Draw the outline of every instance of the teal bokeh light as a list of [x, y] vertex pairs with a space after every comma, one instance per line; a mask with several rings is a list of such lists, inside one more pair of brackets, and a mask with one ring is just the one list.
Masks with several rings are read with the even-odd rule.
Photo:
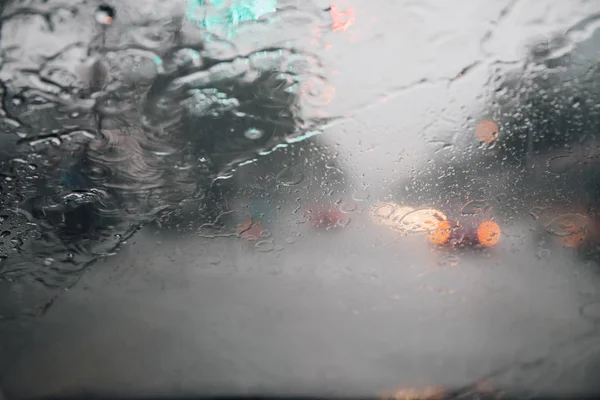
[[225, 32], [227, 36], [231, 37], [235, 35], [235, 31], [238, 25], [244, 22], [256, 20], [267, 14], [275, 12], [277, 0], [188, 0], [187, 15], [188, 20], [212, 33]]

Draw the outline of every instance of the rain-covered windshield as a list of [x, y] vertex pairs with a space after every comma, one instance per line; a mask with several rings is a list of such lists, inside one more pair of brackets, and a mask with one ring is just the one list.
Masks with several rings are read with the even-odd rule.
[[600, 25], [600, 2], [592, 0], [401, 0], [121, 0], [3, 0], [0, 9], [0, 389], [9, 398], [106, 393], [135, 396], [170, 395], [248, 395], [379, 396], [398, 399], [442, 398], [464, 387], [461, 399], [505, 393], [577, 396], [600, 394]]

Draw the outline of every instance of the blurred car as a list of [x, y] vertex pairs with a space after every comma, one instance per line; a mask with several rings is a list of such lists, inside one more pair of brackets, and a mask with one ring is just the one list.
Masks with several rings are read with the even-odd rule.
[[[600, 51], [600, 29], [583, 42], [572, 42], [569, 32], [550, 41], [532, 46], [529, 57], [516, 67], [498, 69], [489, 81], [494, 83], [484, 110], [450, 149], [438, 155], [409, 179], [398, 184], [394, 198], [406, 203], [439, 208], [449, 217], [429, 231], [429, 240], [438, 246], [456, 242], [493, 246], [499, 243], [503, 225], [522, 225], [521, 234], [529, 235], [529, 221], [535, 224], [534, 234], [539, 241], [577, 249], [588, 256], [598, 253], [600, 241], [600, 216], [598, 212], [600, 205], [600, 86], [600, 72], [597, 61]], [[465, 209], [471, 207], [478, 208], [478, 216]], [[574, 49], [569, 52], [561, 51], [565, 48]]]
[[439, 209], [427, 207], [421, 208], [417, 207], [403, 206], [389, 202], [377, 203], [371, 211], [371, 219], [376, 224], [386, 226], [403, 235], [422, 233], [430, 244], [437, 246], [450, 248], [455, 247], [467, 248], [480, 247], [494, 247], [499, 243], [501, 235], [501, 227], [494, 221], [493, 206], [484, 200], [471, 200], [464, 204], [451, 206], [447, 203]]

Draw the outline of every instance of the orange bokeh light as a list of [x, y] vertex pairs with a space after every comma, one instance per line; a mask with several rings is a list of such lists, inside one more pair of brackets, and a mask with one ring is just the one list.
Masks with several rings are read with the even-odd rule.
[[431, 232], [428, 236], [428, 240], [433, 244], [438, 245], [442, 245], [448, 243], [451, 237], [453, 227], [451, 221], [445, 220], [439, 223], [436, 229]]
[[478, 141], [482, 143], [489, 144], [493, 143], [497, 139], [499, 132], [499, 128], [497, 124], [493, 121], [489, 120], [483, 120], [478, 123], [475, 130], [475, 135]]
[[478, 225], [477, 232], [477, 237], [480, 244], [484, 246], [489, 247], [497, 245], [499, 242], [501, 234], [501, 230], [499, 226], [496, 222], [487, 220]]

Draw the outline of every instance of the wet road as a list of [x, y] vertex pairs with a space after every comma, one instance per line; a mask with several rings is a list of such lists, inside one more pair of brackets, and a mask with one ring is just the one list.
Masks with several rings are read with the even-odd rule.
[[[596, 374], [600, 366], [600, 280], [597, 263], [549, 238], [539, 239], [546, 229], [535, 213], [537, 201], [547, 207], [542, 189], [526, 201], [508, 201], [530, 190], [523, 182], [513, 181], [514, 170], [480, 168], [488, 148], [467, 157], [480, 175], [462, 177], [470, 194], [493, 199], [503, 236], [497, 247], [478, 249], [443, 249], [428, 244], [425, 232], [407, 235], [374, 222], [373, 207], [384, 202], [398, 206], [452, 208], [431, 191], [438, 181], [442, 192], [452, 192], [430, 165], [460, 162], [471, 153], [475, 122], [486, 117], [486, 100], [496, 65], [520, 64], [526, 57], [526, 44], [547, 38], [600, 11], [593, 3], [548, 1], [474, 2], [459, 7], [442, 1], [361, 4], [341, 3], [343, 29], [332, 29], [330, 12], [320, 12], [290, 28], [293, 43], [317, 54], [329, 79], [304, 106], [306, 121], [338, 116], [316, 137], [294, 136], [289, 145], [222, 176], [223, 185], [210, 206], [191, 200], [123, 241], [129, 231], [117, 224], [106, 246], [60, 250], [83, 262], [67, 280], [44, 288], [12, 285], [5, 310], [22, 301], [45, 305], [43, 316], [9, 319], [0, 325], [1, 341], [0, 385], [8, 395], [23, 397], [94, 390], [136, 394], [179, 393], [369, 395], [405, 388], [454, 387], [485, 379], [498, 387], [566, 395], [600, 391]], [[242, 54], [259, 47], [248, 34], [231, 38]], [[49, 268], [64, 261], [53, 252], [38, 250], [37, 262]], [[149, 10], [115, 8], [122, 21], [132, 21]], [[233, 162], [217, 143], [213, 163]], [[2, 32], [3, 49], [16, 43], [17, 33]], [[100, 147], [92, 160], [121, 162], [122, 157], [102, 158], [107, 148]], [[187, 186], [186, 176], [160, 177]], [[154, 184], [156, 176], [149, 173], [136, 183]], [[207, 53], [227, 55], [231, 49], [216, 47]], [[275, 25], [268, 34], [281, 35], [286, 25]], [[183, 3], [164, 4], [175, 15]], [[119, 183], [108, 179], [100, 182], [112, 190]], [[138, 170], [154, 172], [162, 167], [151, 164]], [[334, 216], [322, 217], [317, 210], [334, 211]], [[151, 10], [150, 16], [167, 15], [165, 10]], [[122, 149], [135, 148], [128, 142], [117, 142]], [[80, 19], [96, 7], [82, 8]], [[325, 10], [329, 4], [316, 4], [313, 10]], [[187, 171], [184, 156], [177, 170]], [[458, 204], [470, 199], [456, 193]], [[2, 72], [8, 76], [16, 71], [7, 67]], [[41, 209], [54, 210], [51, 202]]]
[[148, 230], [139, 234], [116, 256], [92, 269], [36, 323], [37, 330], [25, 345], [21, 356], [3, 379], [8, 390], [31, 395], [75, 391], [80, 387], [102, 391], [108, 389], [126, 393], [193, 392], [197, 393], [372, 394], [401, 387], [460, 386], [487, 377], [500, 386], [556, 393], [580, 393], [595, 389], [599, 346], [594, 323], [598, 308], [581, 309], [585, 301], [597, 297], [598, 278], [593, 265], [581, 265], [571, 253], [555, 249], [542, 257], [524, 249], [521, 232], [507, 239], [491, 253], [463, 255], [454, 259], [443, 252], [431, 254], [426, 245], [410, 237], [406, 243], [388, 232], [357, 224], [336, 235], [331, 232], [302, 236], [279, 251], [258, 252], [254, 246], [225, 239], [200, 240], [195, 235], [168, 237]]

